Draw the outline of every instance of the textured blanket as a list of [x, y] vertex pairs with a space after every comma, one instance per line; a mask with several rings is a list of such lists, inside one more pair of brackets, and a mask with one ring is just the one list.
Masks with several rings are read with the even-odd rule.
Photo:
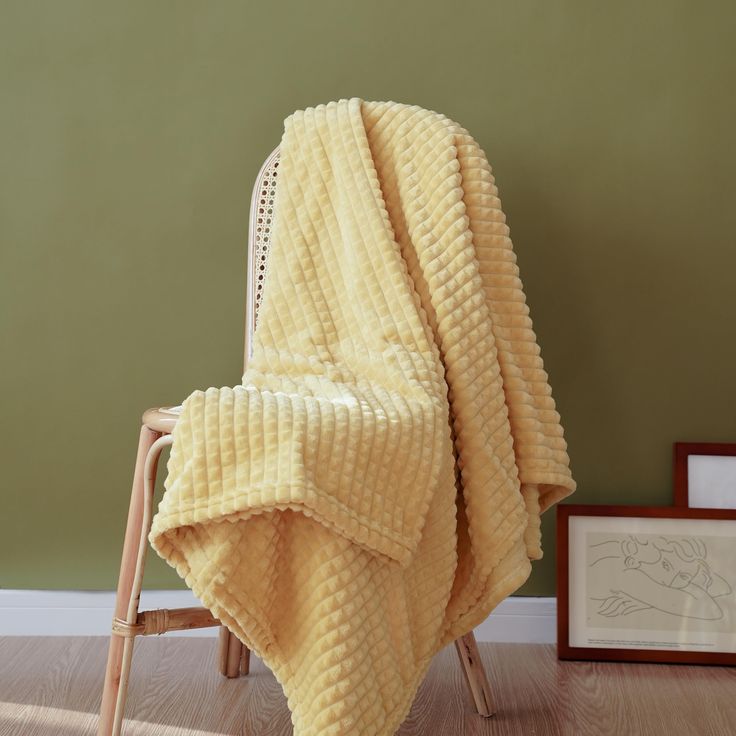
[[154, 547], [175, 568], [203, 603], [272, 669], [287, 696], [296, 735], [393, 735], [405, 716], [434, 653], [482, 621], [496, 605], [528, 579], [530, 560], [541, 556], [539, 513], [574, 490], [563, 434], [529, 316], [508, 231], [486, 155], [464, 129], [442, 115], [416, 107], [351, 99], [297, 112], [285, 120], [267, 284], [250, 360], [240, 386], [193, 392], [186, 400], [175, 432], [165, 489], [149, 538]]

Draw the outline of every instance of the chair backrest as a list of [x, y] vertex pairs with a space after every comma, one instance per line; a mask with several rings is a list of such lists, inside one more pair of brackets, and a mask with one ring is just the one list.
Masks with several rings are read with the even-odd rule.
[[268, 257], [270, 249], [274, 210], [274, 203], [279, 161], [279, 148], [277, 147], [266, 159], [257, 176], [252, 194], [249, 223], [247, 260], [244, 370], [252, 351], [252, 339], [256, 324], [259, 308], [262, 300], [268, 268]]

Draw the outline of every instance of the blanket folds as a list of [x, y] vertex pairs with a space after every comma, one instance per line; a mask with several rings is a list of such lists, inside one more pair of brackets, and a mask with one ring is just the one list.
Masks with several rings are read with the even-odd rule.
[[254, 350], [240, 386], [193, 392], [185, 401], [175, 430], [164, 493], [149, 536], [152, 544], [211, 611], [266, 662], [284, 688], [297, 736], [390, 735], [399, 727], [435, 652], [477, 625], [529, 576], [530, 560], [541, 557], [539, 518], [542, 511], [574, 490], [565, 440], [532, 327], [509, 235], [490, 168], [482, 150], [464, 129], [442, 115], [413, 106], [350, 99], [297, 112], [285, 120], [267, 284], [254, 337]]

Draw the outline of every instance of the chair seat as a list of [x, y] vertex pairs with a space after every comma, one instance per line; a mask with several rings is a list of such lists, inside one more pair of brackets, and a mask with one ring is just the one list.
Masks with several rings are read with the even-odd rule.
[[172, 432], [182, 410], [182, 406], [175, 406], [173, 407], [158, 407], [150, 408], [143, 413], [142, 419], [142, 423], [154, 431], [168, 434]]

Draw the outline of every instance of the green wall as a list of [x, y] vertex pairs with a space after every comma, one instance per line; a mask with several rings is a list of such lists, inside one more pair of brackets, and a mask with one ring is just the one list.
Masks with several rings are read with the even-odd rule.
[[[0, 29], [0, 358], [1, 398], [0, 586], [12, 588], [112, 588], [116, 578], [140, 412], [150, 405], [179, 403], [193, 388], [235, 384], [240, 378], [244, 295], [244, 255], [250, 187], [261, 161], [279, 140], [283, 118], [295, 109], [343, 97], [405, 101], [444, 112], [467, 127], [485, 148], [497, 176], [536, 329], [567, 436], [579, 502], [667, 504], [671, 497], [671, 443], [677, 439], [736, 441], [735, 398], [736, 130], [736, 6], [731, 2], [594, 2], [590, 0], [491, 2], [149, 2], [58, 2], [3, 2]], [[554, 592], [553, 514], [544, 523], [546, 555], [522, 593], [548, 595]], [[154, 558], [147, 579], [150, 587], [180, 586], [174, 573]]]

